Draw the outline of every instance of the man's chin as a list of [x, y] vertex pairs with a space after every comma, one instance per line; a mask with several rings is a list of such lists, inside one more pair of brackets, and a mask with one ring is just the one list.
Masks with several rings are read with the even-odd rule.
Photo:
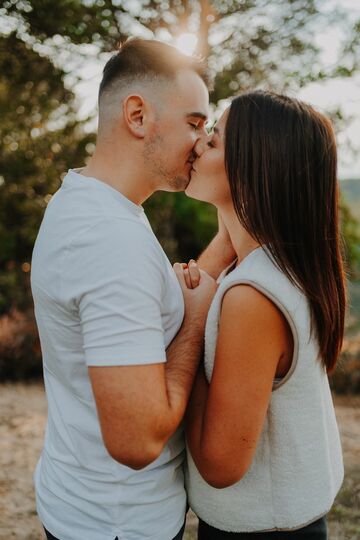
[[184, 191], [186, 190], [190, 182], [190, 177], [185, 177], [179, 176], [169, 181], [168, 185], [169, 187], [169, 191], [173, 191], [177, 192]]

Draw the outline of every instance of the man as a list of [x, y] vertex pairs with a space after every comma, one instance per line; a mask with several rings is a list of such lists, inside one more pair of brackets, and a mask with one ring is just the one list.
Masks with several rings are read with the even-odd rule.
[[195, 143], [206, 134], [205, 125], [208, 112], [208, 95], [201, 64], [159, 41], [129, 40], [109, 61], [105, 67], [99, 95], [99, 129], [96, 151], [84, 170], [69, 172], [48, 207], [34, 249], [31, 278], [36, 317], [42, 346], [45, 384], [48, 401], [48, 420], [43, 451], [35, 472], [37, 511], [49, 537], [64, 540], [169, 540], [182, 537], [186, 503], [182, 472], [183, 438], [180, 427], [201, 353], [206, 314], [215, 288], [213, 279], [202, 272], [199, 286], [191, 290], [186, 287], [180, 265], [174, 267], [183, 283], [180, 287], [173, 270], [152, 232], [141, 205], [155, 190], [183, 191], [189, 182]]

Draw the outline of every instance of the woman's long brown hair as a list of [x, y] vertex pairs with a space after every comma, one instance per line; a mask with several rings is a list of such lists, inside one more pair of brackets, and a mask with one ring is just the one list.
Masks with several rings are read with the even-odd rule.
[[342, 346], [346, 300], [346, 293], [338, 210], [339, 187], [337, 180], [337, 158], [335, 138], [331, 122], [310, 106], [295, 99], [269, 92], [258, 91], [240, 95], [232, 101], [227, 120], [225, 135], [225, 163], [235, 209], [240, 221], [250, 235], [262, 245], [266, 245], [279, 267], [305, 294], [310, 304], [313, 327], [316, 332], [323, 364], [329, 372], [333, 370]]

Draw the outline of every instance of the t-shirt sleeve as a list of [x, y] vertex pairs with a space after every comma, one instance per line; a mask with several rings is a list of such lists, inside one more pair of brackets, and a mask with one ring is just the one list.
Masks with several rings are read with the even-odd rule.
[[166, 357], [161, 312], [165, 270], [160, 251], [150, 232], [144, 224], [125, 219], [110, 219], [98, 224], [79, 238], [72, 247], [69, 259], [68, 272], [74, 272], [73, 291], [72, 298], [76, 299], [82, 330], [84, 355], [88, 366], [107, 366], [161, 363], [166, 361]]

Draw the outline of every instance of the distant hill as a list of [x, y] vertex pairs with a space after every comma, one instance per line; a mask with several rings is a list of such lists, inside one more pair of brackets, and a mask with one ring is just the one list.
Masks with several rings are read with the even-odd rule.
[[350, 208], [353, 215], [360, 223], [360, 179], [346, 179], [341, 181], [340, 182], [340, 188], [346, 202]]
[[[358, 221], [360, 230], [360, 179], [348, 179], [340, 181], [340, 189], [345, 201], [350, 208], [352, 214]], [[349, 283], [349, 296], [350, 312], [353, 318], [353, 324], [352, 333], [357, 333], [360, 329], [360, 280], [355, 282]]]

